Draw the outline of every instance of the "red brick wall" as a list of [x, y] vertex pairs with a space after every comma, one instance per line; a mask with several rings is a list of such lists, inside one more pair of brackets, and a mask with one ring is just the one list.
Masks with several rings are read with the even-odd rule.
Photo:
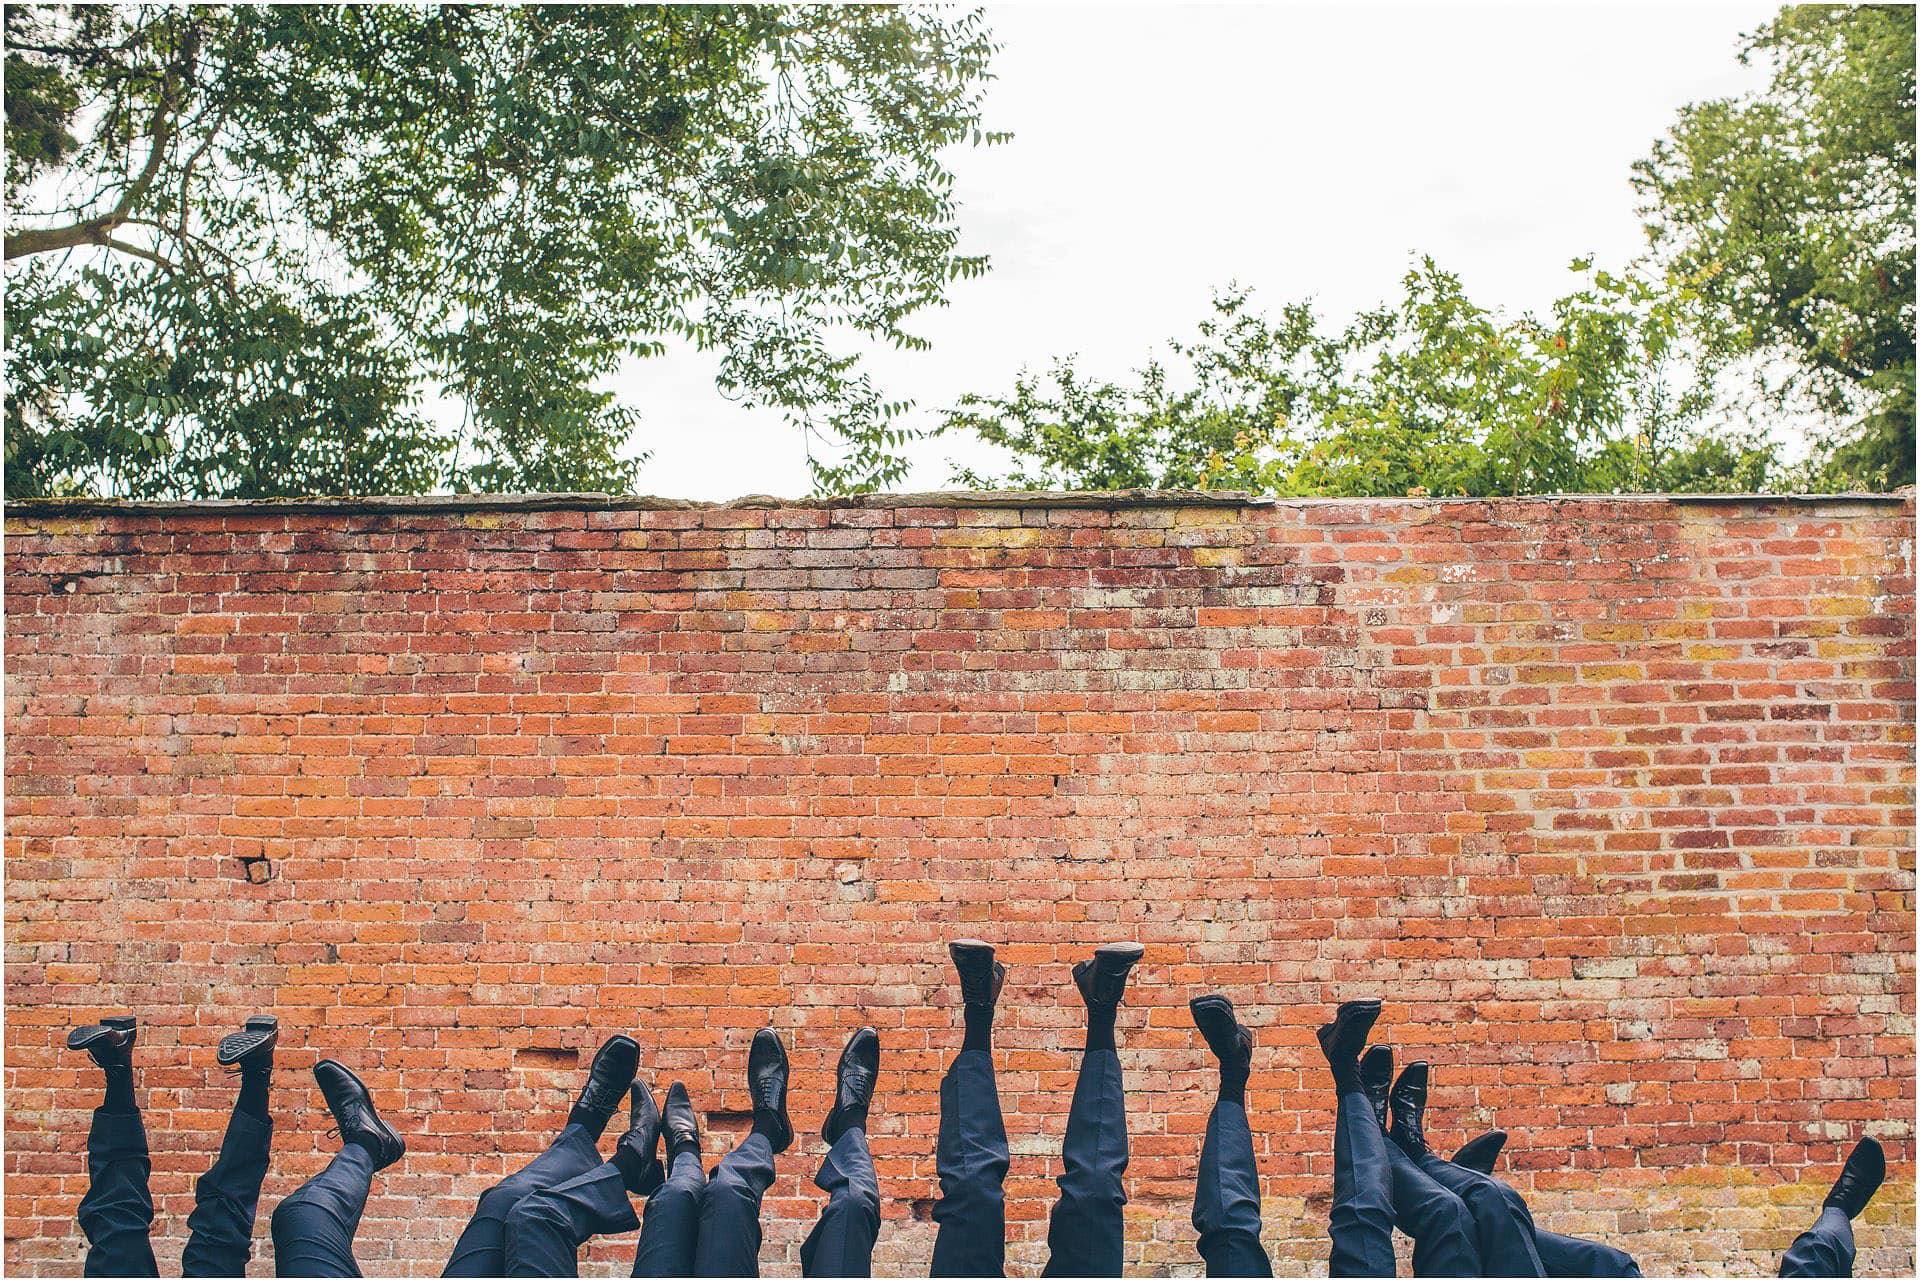
[[[887, 1047], [872, 1140], [883, 1171], [882, 1270], [925, 1270], [938, 1074], [960, 1038], [942, 941], [965, 933], [1000, 942], [1011, 971], [997, 1046], [1014, 1153], [1010, 1260], [1037, 1265], [1081, 1019], [1066, 967], [1102, 940], [1137, 937], [1149, 950], [1121, 1022], [1133, 1131], [1129, 1256], [1138, 1272], [1194, 1271], [1188, 1199], [1212, 1075], [1184, 1010], [1191, 993], [1227, 991], [1259, 1031], [1251, 1111], [1280, 1271], [1324, 1270], [1332, 1099], [1310, 1037], [1334, 1000], [1377, 993], [1396, 1052], [1437, 1062], [1433, 1128], [1445, 1145], [1495, 1124], [1514, 1132], [1509, 1170], [1547, 1226], [1616, 1241], [1652, 1271], [1769, 1272], [1859, 1132], [1885, 1139], [1897, 1173], [1860, 1230], [1862, 1274], [1913, 1270], [1913, 506], [1911, 502], [1412, 501], [1203, 506], [1175, 499], [937, 507], [929, 498], [844, 506], [452, 506], [80, 511], [13, 505], [6, 544], [6, 1267], [27, 1274], [75, 1272], [84, 1128], [98, 1075], [60, 1047], [69, 1023], [135, 1009], [167, 1270], [231, 1097], [212, 1045], [247, 1012], [275, 1009], [288, 1029], [274, 1105], [281, 1129], [263, 1213], [329, 1150], [306, 1066], [326, 1054], [360, 1068], [410, 1140], [406, 1162], [381, 1177], [359, 1243], [369, 1273], [436, 1273], [477, 1192], [547, 1141], [601, 1036], [632, 1031], [655, 1083], [683, 1077], [708, 1113], [745, 1108], [740, 1071], [751, 1030], [770, 1020], [793, 1046], [798, 1142], [767, 1204], [766, 1271], [791, 1274], [811, 1215], [829, 1070], [847, 1032], [871, 1021]], [[593, 1247], [590, 1270], [625, 1272], [627, 1237]], [[739, 1120], [710, 1116], [722, 1152]]]

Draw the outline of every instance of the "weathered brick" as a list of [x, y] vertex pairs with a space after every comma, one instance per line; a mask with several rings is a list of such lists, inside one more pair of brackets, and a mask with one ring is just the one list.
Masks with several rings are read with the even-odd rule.
[[[70, 1022], [137, 1010], [163, 1269], [177, 1259], [194, 1180], [212, 1158], [233, 1088], [211, 1065], [219, 1033], [253, 1010], [276, 1009], [287, 1029], [266, 1208], [323, 1162], [329, 1145], [307, 1067], [332, 1054], [359, 1068], [410, 1139], [406, 1163], [381, 1176], [358, 1241], [369, 1272], [435, 1275], [479, 1192], [547, 1142], [599, 1037], [632, 1032], [653, 1081], [687, 1080], [722, 1152], [740, 1136], [746, 1042], [769, 1019], [791, 1039], [800, 1140], [766, 1200], [767, 1273], [789, 1275], [820, 1198], [809, 1184], [833, 1058], [858, 1023], [883, 1029], [886, 1068], [872, 1133], [885, 1203], [877, 1272], [926, 1270], [938, 1077], [960, 1038], [943, 942], [964, 933], [999, 941], [1011, 971], [997, 1044], [1012, 1144], [1009, 1262], [1028, 1273], [1040, 1264], [1080, 1021], [1066, 966], [1110, 937], [1149, 946], [1121, 1025], [1133, 1120], [1129, 1271], [1197, 1275], [1187, 1199], [1210, 1096], [1185, 999], [1218, 987], [1247, 1010], [1261, 1045], [1250, 1095], [1277, 1271], [1324, 1272], [1332, 1113], [1311, 1030], [1343, 996], [1385, 996], [1384, 1040], [1436, 1065], [1433, 1129], [1443, 1145], [1490, 1125], [1514, 1132], [1505, 1169], [1549, 1227], [1617, 1242], [1653, 1273], [1769, 1274], [1857, 1133], [1886, 1142], [1895, 1174], [1860, 1226], [1861, 1275], [1913, 1271], [1913, 501], [1587, 499], [1419, 502], [990, 501], [920, 496], [833, 504], [530, 506], [507, 500], [72, 512], [17, 504], [7, 514], [6, 1269], [72, 1274], [92, 1074], [61, 1046]], [[594, 1242], [582, 1271], [624, 1275], [632, 1235]]]

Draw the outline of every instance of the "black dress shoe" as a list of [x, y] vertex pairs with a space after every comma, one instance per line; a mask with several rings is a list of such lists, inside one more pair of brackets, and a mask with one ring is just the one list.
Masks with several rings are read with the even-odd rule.
[[1209, 994], [1191, 999], [1189, 1004], [1191, 1016], [1211, 1051], [1224, 1068], [1246, 1065], [1251, 1057], [1253, 1038], [1250, 1030], [1237, 1021], [1234, 1009], [1229, 999], [1220, 994]]
[[137, 1040], [137, 1018], [131, 1015], [106, 1017], [100, 1023], [74, 1028], [68, 1033], [67, 1044], [70, 1050], [85, 1050], [102, 1068], [130, 1063], [132, 1049]]
[[1368, 1049], [1360, 1061], [1361, 1086], [1373, 1109], [1376, 1119], [1384, 1132], [1387, 1127], [1389, 1094], [1393, 1073], [1393, 1054], [1389, 1046], [1377, 1045]]
[[662, 1124], [669, 1160], [686, 1152], [699, 1155], [700, 1145], [697, 1116], [691, 1105], [689, 1094], [681, 1081], [675, 1081], [670, 1085], [663, 1111]]
[[1381, 1003], [1376, 999], [1340, 1003], [1333, 1021], [1318, 1028], [1317, 1038], [1334, 1076], [1337, 1090], [1342, 1094], [1361, 1088], [1358, 1059], [1366, 1045], [1369, 1034], [1381, 1011]]
[[1858, 1216], [1882, 1184], [1885, 1174], [1884, 1150], [1874, 1138], [1866, 1137], [1858, 1143], [1848, 1157], [1841, 1173], [1822, 1205], [1841, 1209], [1850, 1219]]
[[837, 1067], [835, 1103], [822, 1127], [822, 1138], [830, 1144], [835, 1143], [846, 1130], [859, 1127], [864, 1129], [877, 1077], [881, 1040], [873, 1027], [863, 1027], [852, 1036], [844, 1048]]
[[637, 1078], [630, 1085], [630, 1126], [617, 1143], [613, 1161], [621, 1172], [628, 1191], [637, 1196], [648, 1196], [664, 1183], [665, 1173], [658, 1151], [662, 1130], [662, 1116], [648, 1087]]
[[1423, 1118], [1429, 1083], [1429, 1065], [1424, 1061], [1416, 1061], [1408, 1065], [1392, 1088], [1390, 1098], [1392, 1114], [1389, 1135], [1409, 1157], [1420, 1158], [1428, 1152], [1423, 1129]]
[[641, 1050], [634, 1039], [625, 1035], [615, 1035], [604, 1042], [597, 1051], [590, 1067], [588, 1079], [574, 1105], [574, 1110], [598, 1118], [601, 1124], [612, 1117], [633, 1084]]
[[1130, 970], [1144, 955], [1144, 946], [1136, 942], [1118, 942], [1104, 945], [1097, 949], [1093, 958], [1074, 965], [1072, 975], [1087, 1005], [1118, 1005], [1122, 999]]
[[314, 1065], [313, 1072], [343, 1143], [363, 1145], [374, 1154], [378, 1170], [397, 1162], [404, 1155], [405, 1145], [398, 1133], [378, 1115], [367, 1089], [357, 1076], [337, 1061], [326, 1059]]
[[964, 1005], [991, 1006], [996, 1004], [1004, 983], [1005, 967], [994, 959], [994, 948], [983, 941], [968, 939], [950, 941], [949, 952], [958, 975]]
[[241, 1031], [224, 1036], [217, 1046], [216, 1059], [220, 1066], [245, 1070], [250, 1060], [253, 1064], [269, 1062], [277, 1044], [278, 1026], [277, 1017], [270, 1014], [248, 1017]]
[[783, 1151], [792, 1143], [793, 1133], [786, 1107], [788, 1076], [787, 1055], [778, 1035], [772, 1028], [763, 1028], [756, 1033], [750, 1047], [747, 1074], [755, 1127], [768, 1137], [776, 1154]]
[[1453, 1164], [1485, 1174], [1491, 1174], [1509, 1136], [1502, 1130], [1490, 1130], [1469, 1140], [1456, 1152], [1451, 1160]]

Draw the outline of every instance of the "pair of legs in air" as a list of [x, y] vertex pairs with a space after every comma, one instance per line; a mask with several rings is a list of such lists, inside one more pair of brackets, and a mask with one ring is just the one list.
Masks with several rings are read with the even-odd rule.
[[1395, 1276], [1394, 1228], [1412, 1239], [1415, 1276], [1582, 1277], [1640, 1277], [1632, 1258], [1612, 1247], [1539, 1230], [1519, 1192], [1487, 1173], [1505, 1138], [1497, 1133], [1474, 1140], [1449, 1162], [1430, 1150], [1422, 1130], [1430, 1070], [1425, 1062], [1414, 1062], [1394, 1082], [1392, 1052], [1385, 1046], [1365, 1047], [1381, 1009], [1377, 1000], [1342, 1003], [1333, 1021], [1319, 1028], [1318, 1039], [1337, 1088], [1334, 1197], [1330, 1220], [1330, 1274], [1347, 1277]]
[[[632, 1277], [757, 1276], [761, 1241], [760, 1203], [774, 1176], [774, 1159], [794, 1138], [786, 1107], [788, 1067], [785, 1049], [773, 1029], [762, 1029], [754, 1038], [747, 1060], [753, 1128], [709, 1177], [703, 1172], [696, 1115], [684, 1085], [673, 1082], [661, 1111], [647, 1086], [633, 1078], [639, 1047], [626, 1037], [610, 1040], [598, 1053], [588, 1086], [560, 1138], [534, 1162], [485, 1193], [446, 1271], [446, 1276], [575, 1277], [579, 1247], [594, 1235], [641, 1229]], [[863, 1028], [851, 1037], [840, 1059], [835, 1103], [821, 1131], [831, 1147], [815, 1181], [829, 1199], [801, 1252], [805, 1276], [866, 1276], [879, 1226], [879, 1192], [866, 1137], [867, 1116], [878, 1071], [880, 1043], [875, 1029]], [[595, 1141], [622, 1093], [631, 1094], [630, 1125], [607, 1162], [599, 1161]], [[631, 1197], [646, 1197], [645, 1217], [635, 1217]]]
[[[150, 1162], [144, 1123], [135, 1099], [132, 1054], [138, 1035], [137, 1019], [129, 1014], [70, 1031], [68, 1048], [87, 1051], [106, 1076], [105, 1098], [94, 1112], [88, 1138], [89, 1189], [78, 1209], [78, 1219], [89, 1246], [84, 1268], [85, 1276], [158, 1277], [150, 1236], [154, 1208], [149, 1188]], [[270, 1079], [278, 1025], [271, 1015], [247, 1019], [244, 1029], [221, 1039], [216, 1061], [240, 1075], [240, 1091], [216, 1161], [197, 1182], [195, 1207], [188, 1220], [189, 1239], [182, 1256], [182, 1274], [188, 1277], [237, 1277], [243, 1275], [250, 1254], [257, 1202], [268, 1164], [273, 1127], [269, 1111]]]
[[[933, 1277], [1004, 1275], [1005, 1216], [1003, 1187], [1009, 1164], [1009, 1149], [991, 1060], [991, 1028], [1006, 972], [988, 943], [963, 939], [949, 946], [961, 987], [965, 1032], [961, 1049], [943, 1078], [936, 1164], [939, 1194], [932, 1211], [938, 1226], [931, 1265]], [[1123, 1257], [1125, 1191], [1123, 1178], [1130, 1158], [1121, 1070], [1115, 1039], [1115, 1021], [1130, 970], [1144, 952], [1138, 943], [1107, 944], [1072, 970], [1087, 1011], [1087, 1036], [1063, 1143], [1063, 1168], [1048, 1231], [1049, 1259], [1042, 1276], [1118, 1277]]]

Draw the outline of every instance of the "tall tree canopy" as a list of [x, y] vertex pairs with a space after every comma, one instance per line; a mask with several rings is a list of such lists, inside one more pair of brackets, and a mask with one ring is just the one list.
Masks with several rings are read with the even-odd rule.
[[627, 488], [638, 462], [626, 452], [637, 414], [601, 386], [623, 359], [677, 338], [717, 354], [723, 392], [781, 410], [830, 453], [814, 470], [823, 488], [867, 489], [900, 476], [898, 416], [852, 355], [866, 339], [918, 347], [907, 320], [986, 263], [960, 252], [942, 147], [995, 140], [978, 125], [992, 42], [978, 13], [857, 6], [407, 6], [6, 7], [7, 493], [84, 492], [168, 496]]
[[1507, 316], [1468, 299], [1457, 278], [1426, 259], [1404, 277], [1402, 294], [1337, 330], [1327, 329], [1307, 303], [1293, 303], [1271, 317], [1254, 309], [1245, 290], [1222, 293], [1193, 340], [1173, 344], [1171, 362], [1154, 361], [1121, 384], [1087, 376], [1066, 358], [1045, 377], [1022, 373], [1008, 395], [969, 395], [945, 420], [945, 429], [971, 432], [1014, 453], [1017, 465], [1005, 476], [959, 470], [960, 483], [1021, 488], [1227, 487], [1286, 495], [1395, 496], [1416, 493], [1481, 496], [1588, 491], [1758, 488], [1774, 460], [1763, 444], [1700, 431], [1713, 379], [1678, 343], [1698, 296], [1683, 285], [1652, 285], [1575, 262], [1576, 287], [1544, 317]]
[[1698, 280], [1713, 321], [1700, 334], [1726, 352], [1749, 351], [1776, 358], [1786, 374], [1759, 387], [1763, 403], [1777, 405], [1807, 394], [1844, 424], [1827, 464], [1830, 484], [1878, 486], [1913, 482], [1915, 438], [1915, 10], [1908, 5], [1791, 6], [1745, 41], [1741, 57], [1771, 67], [1770, 84], [1753, 96], [1692, 104], [1634, 174], [1655, 248], [1676, 268]]

